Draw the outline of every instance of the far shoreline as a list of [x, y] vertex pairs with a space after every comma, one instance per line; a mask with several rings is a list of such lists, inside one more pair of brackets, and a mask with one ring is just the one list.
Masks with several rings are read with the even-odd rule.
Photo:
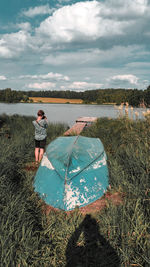
[[[28, 103], [47, 104], [75, 104], [92, 105], [116, 105], [116, 103], [105, 103], [99, 104], [95, 102], [84, 102], [84, 100], [80, 99], [73, 99], [61, 98], [57, 98], [41, 97], [29, 97], [29, 102], [26, 103]], [[22, 100], [21, 103], [24, 103]]]

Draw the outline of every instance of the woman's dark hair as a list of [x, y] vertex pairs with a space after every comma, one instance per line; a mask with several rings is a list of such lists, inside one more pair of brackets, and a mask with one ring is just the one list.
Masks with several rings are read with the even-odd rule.
[[37, 114], [38, 116], [42, 116], [43, 117], [45, 113], [44, 112], [43, 110], [39, 110]]

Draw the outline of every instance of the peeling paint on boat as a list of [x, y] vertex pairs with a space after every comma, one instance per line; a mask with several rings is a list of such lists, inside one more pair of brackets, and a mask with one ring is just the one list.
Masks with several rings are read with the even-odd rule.
[[81, 201], [80, 205], [83, 204], [88, 204], [89, 202], [89, 198], [85, 197], [82, 193], [81, 196], [82, 203]]
[[85, 191], [89, 192], [89, 190], [86, 186], [84, 187]]
[[43, 155], [43, 158], [41, 164], [42, 167], [46, 167], [51, 170], [54, 170], [54, 168], [49, 160], [46, 155]]
[[102, 188], [102, 184], [100, 183], [97, 184], [98, 190], [101, 190]]
[[77, 169], [75, 169], [69, 172], [69, 174], [78, 172], [79, 170], [80, 172], [80, 167], [78, 165]]
[[85, 183], [86, 182], [85, 179], [84, 177], [84, 179], [80, 179], [80, 183]]
[[72, 183], [68, 184], [66, 184], [65, 187], [65, 193], [64, 202], [67, 208], [67, 210], [75, 208], [75, 206], [79, 205], [80, 207], [80, 203], [79, 198], [80, 193], [78, 188], [72, 188]]
[[106, 165], [106, 159], [107, 158], [103, 157], [104, 158], [98, 161], [93, 165], [93, 169], [96, 169]]
[[[79, 206], [83, 205], [88, 204], [91, 198], [92, 197], [87, 198], [86, 193], [84, 196], [84, 194], [80, 192], [79, 188], [76, 188], [72, 186], [72, 182], [71, 184], [66, 184], [65, 189], [65, 193], [64, 202], [66, 206], [67, 210], [69, 210], [73, 209], [77, 206], [81, 207]], [[86, 188], [87, 193], [88, 192], [88, 188]]]

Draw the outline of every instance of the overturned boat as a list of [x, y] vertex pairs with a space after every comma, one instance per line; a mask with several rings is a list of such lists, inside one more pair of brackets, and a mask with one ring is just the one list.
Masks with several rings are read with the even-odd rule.
[[77, 206], [80, 208], [92, 203], [98, 199], [103, 196], [107, 189], [108, 185], [108, 176], [107, 157], [102, 143], [99, 138], [90, 138], [82, 136], [71, 136], [67, 137], [59, 137], [50, 143], [47, 148], [37, 172], [34, 181], [34, 187], [35, 191], [39, 193], [40, 197], [44, 200], [46, 204], [50, 205], [55, 208], [61, 209], [67, 211], [73, 210]]

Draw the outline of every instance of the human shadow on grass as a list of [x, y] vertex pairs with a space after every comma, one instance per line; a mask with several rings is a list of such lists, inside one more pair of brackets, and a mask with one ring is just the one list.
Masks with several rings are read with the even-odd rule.
[[[75, 231], [69, 240], [66, 251], [66, 260], [67, 262], [66, 267], [116, 267], [120, 267], [120, 261], [118, 256], [116, 252], [109, 243], [99, 232], [99, 228], [98, 224], [95, 219], [90, 216], [92, 215], [86, 215], [83, 221]], [[84, 241], [79, 242], [79, 238], [82, 233], [83, 233], [84, 237]]]

